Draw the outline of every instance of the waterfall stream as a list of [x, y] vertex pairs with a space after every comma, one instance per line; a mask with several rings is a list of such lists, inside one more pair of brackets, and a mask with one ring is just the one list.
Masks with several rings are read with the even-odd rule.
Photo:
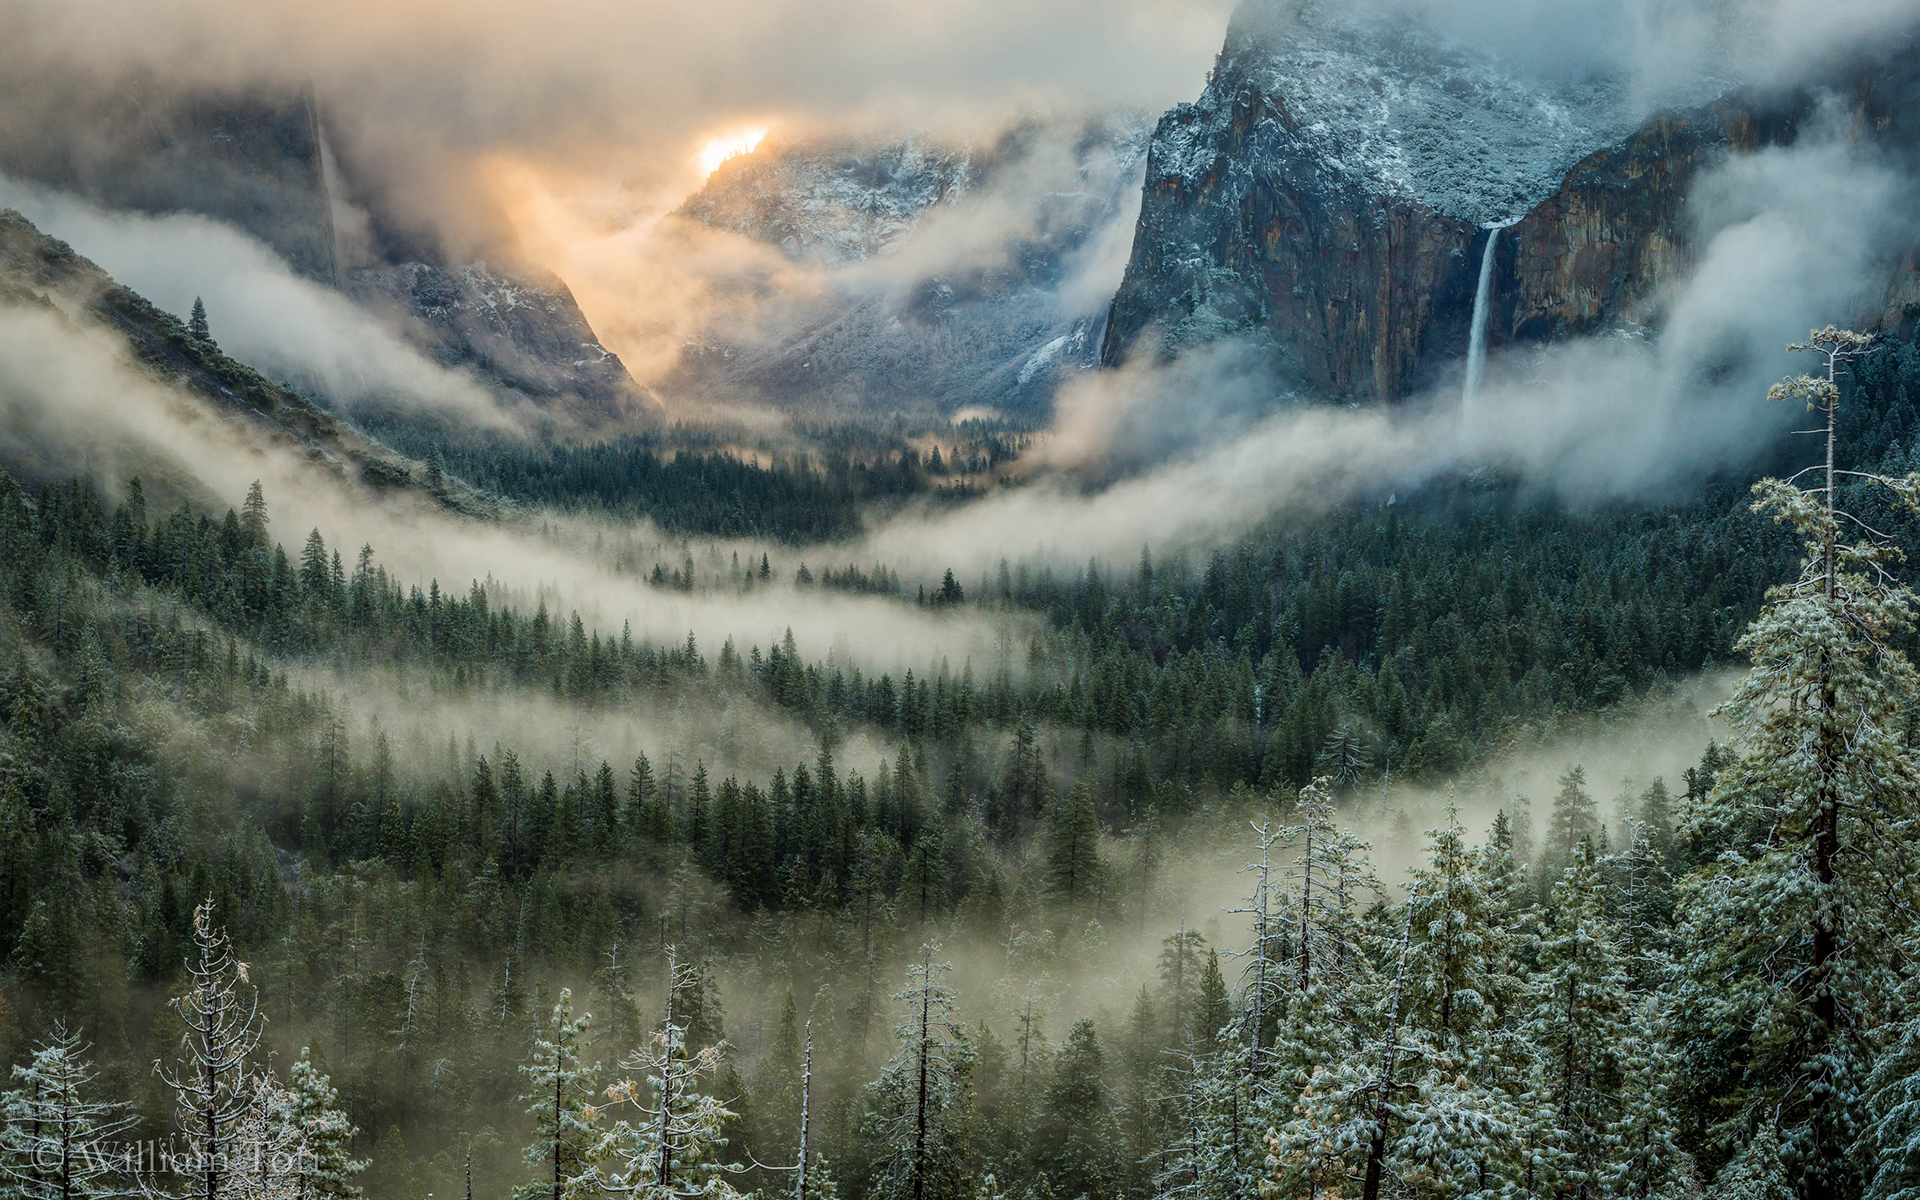
[[1486, 327], [1498, 237], [1504, 225], [1487, 226], [1488, 233], [1476, 290], [1470, 329], [1470, 338], [1463, 390], [1462, 411], [1462, 427], [1470, 427], [1475, 416], [1475, 400], [1484, 370], [1486, 355]]

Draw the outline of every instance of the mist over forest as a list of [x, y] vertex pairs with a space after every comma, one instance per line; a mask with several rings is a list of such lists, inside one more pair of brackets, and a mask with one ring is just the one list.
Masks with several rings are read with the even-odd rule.
[[0, 31], [0, 1200], [1912, 1200], [1920, 1184], [1920, 717], [1913, 563], [1920, 525], [1920, 7], [1911, 0], [1108, 0], [562, 5], [8, 0]]

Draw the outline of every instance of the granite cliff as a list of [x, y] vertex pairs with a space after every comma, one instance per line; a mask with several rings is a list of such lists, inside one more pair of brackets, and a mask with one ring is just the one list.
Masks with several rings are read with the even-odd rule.
[[[1140, 353], [1164, 356], [1222, 337], [1246, 337], [1271, 351], [1288, 377], [1312, 391], [1357, 400], [1398, 399], [1440, 380], [1465, 357], [1476, 288], [1492, 236], [1487, 342], [1534, 342], [1656, 322], [1663, 287], [1687, 272], [1692, 260], [1686, 206], [1694, 179], [1724, 156], [1795, 139], [1824, 88], [1851, 105], [1860, 129], [1898, 149], [1907, 145], [1916, 68], [1910, 47], [1885, 48], [1872, 63], [1835, 64], [1817, 86], [1772, 93], [1736, 89], [1639, 112], [1627, 92], [1602, 80], [1542, 81], [1405, 23], [1326, 15], [1308, 4], [1263, 2], [1242, 5], [1210, 82], [1197, 102], [1178, 106], [1161, 118], [1150, 144], [1143, 206], [1124, 280], [1113, 301], [1101, 354], [1109, 367]], [[1899, 321], [1905, 290], [1896, 284], [1881, 322]]]

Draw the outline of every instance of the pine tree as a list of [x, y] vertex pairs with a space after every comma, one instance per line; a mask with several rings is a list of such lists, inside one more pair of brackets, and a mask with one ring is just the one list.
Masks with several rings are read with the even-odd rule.
[[1920, 1018], [1909, 1017], [1882, 1049], [1866, 1083], [1872, 1122], [1855, 1147], [1870, 1200], [1913, 1200], [1920, 1195]]
[[1408, 1020], [1432, 1034], [1451, 1055], [1463, 1060], [1482, 1058], [1486, 1052], [1486, 1041], [1502, 1024], [1520, 986], [1511, 972], [1512, 936], [1505, 927], [1495, 884], [1467, 848], [1457, 806], [1449, 801], [1444, 825], [1429, 831], [1429, 865], [1413, 872], [1412, 937], [1406, 991]]
[[906, 1018], [896, 1029], [898, 1050], [882, 1077], [872, 1086], [866, 1136], [873, 1148], [875, 1175], [871, 1194], [883, 1200], [969, 1200], [973, 1189], [969, 1164], [971, 1048], [953, 1016], [954, 994], [937, 979], [950, 965], [936, 961], [930, 943], [923, 951], [922, 961], [910, 967], [908, 988], [894, 998], [906, 1006]]
[[1105, 1082], [1106, 1064], [1091, 1020], [1081, 1020], [1073, 1026], [1055, 1059], [1053, 1077], [1048, 1088], [1044, 1120], [1038, 1135], [1040, 1145], [1036, 1164], [1059, 1194], [1096, 1200], [1110, 1200], [1117, 1195], [1116, 1154], [1120, 1141]]
[[196, 341], [209, 347], [213, 345], [206, 309], [201, 298], [196, 296], [192, 305], [188, 324], [190, 336]]
[[1200, 932], [1183, 927], [1163, 939], [1159, 963], [1159, 972], [1166, 1001], [1172, 1039], [1184, 1046], [1191, 1035], [1194, 999], [1198, 989], [1206, 940]]
[[756, 1156], [775, 1163], [791, 1159], [796, 1152], [801, 1103], [802, 1048], [797, 1005], [793, 992], [789, 988], [774, 1026], [772, 1043], [752, 1078], [757, 1135], [754, 1140]]
[[47, 1038], [34, 1048], [28, 1063], [12, 1067], [13, 1088], [0, 1097], [0, 1111], [7, 1123], [0, 1133], [0, 1177], [5, 1179], [4, 1193], [22, 1200], [84, 1200], [121, 1194], [115, 1176], [120, 1166], [109, 1154], [109, 1140], [129, 1129], [137, 1120], [125, 1103], [96, 1100], [92, 1094], [96, 1073], [78, 1034], [57, 1021]]
[[268, 528], [270, 524], [266, 503], [260, 482], [256, 480], [251, 484], [242, 509], [242, 527], [248, 546], [266, 549]]
[[360, 1189], [351, 1182], [368, 1164], [351, 1156], [352, 1141], [358, 1131], [345, 1112], [337, 1108], [338, 1096], [330, 1081], [311, 1061], [309, 1048], [302, 1048], [299, 1059], [290, 1065], [285, 1093], [285, 1118], [290, 1125], [296, 1150], [296, 1183], [293, 1189], [294, 1200], [310, 1200], [321, 1197], [350, 1198], [360, 1196]]
[[1552, 1121], [1559, 1187], [1575, 1196], [1603, 1195], [1611, 1152], [1610, 1131], [1618, 1118], [1624, 1051], [1631, 1031], [1627, 972], [1618, 927], [1605, 916], [1602, 885], [1583, 845], [1553, 893], [1548, 924], [1538, 948], [1539, 964], [1531, 978], [1531, 1015], [1524, 1029], [1542, 1062], [1544, 1089], [1535, 1097], [1543, 1118]]
[[1226, 1049], [1232, 1015], [1231, 1000], [1220, 968], [1217, 950], [1208, 952], [1195, 998], [1191, 1039], [1195, 1055], [1210, 1059]]
[[1099, 824], [1090, 787], [1082, 781], [1064, 798], [1055, 804], [1050, 819], [1047, 863], [1049, 891], [1072, 911], [1078, 913], [1081, 902], [1096, 894], [1103, 872], [1098, 850]]
[[1783, 1158], [1780, 1132], [1774, 1123], [1768, 1122], [1760, 1127], [1751, 1140], [1720, 1173], [1708, 1193], [1708, 1200], [1793, 1200], [1795, 1193], [1788, 1181], [1788, 1172]]
[[226, 934], [213, 925], [213, 901], [211, 897], [193, 910], [193, 950], [187, 961], [188, 992], [171, 1003], [185, 1029], [182, 1056], [173, 1067], [159, 1067], [159, 1076], [176, 1097], [178, 1122], [189, 1158], [198, 1167], [183, 1195], [209, 1200], [244, 1195], [246, 1179], [229, 1165], [246, 1161], [245, 1127], [257, 1116], [260, 1095], [250, 1061], [262, 1038], [263, 1020], [258, 1013], [258, 991], [250, 985], [247, 965], [236, 958]]
[[1311, 986], [1315, 971], [1336, 997], [1346, 989], [1359, 989], [1372, 968], [1365, 954], [1357, 909], [1364, 894], [1380, 895], [1380, 884], [1367, 857], [1370, 844], [1334, 824], [1329, 780], [1321, 777], [1299, 792], [1299, 823], [1284, 830], [1290, 845], [1298, 848], [1287, 872], [1288, 901], [1295, 914], [1295, 971], [1298, 988], [1304, 992]]
[[604, 1164], [598, 1186], [609, 1192], [659, 1200], [742, 1200], [732, 1181], [744, 1168], [721, 1159], [727, 1145], [725, 1126], [735, 1116], [718, 1097], [701, 1090], [701, 1083], [719, 1075], [725, 1046], [713, 1042], [693, 1051], [689, 1038], [691, 1022], [682, 1007], [689, 995], [697, 995], [703, 986], [699, 974], [679, 961], [676, 947], [668, 946], [664, 1015], [648, 1043], [619, 1064], [624, 1076], [605, 1091], [611, 1104], [636, 1111], [635, 1119], [617, 1121], [601, 1139], [595, 1155]]
[[1554, 798], [1545, 847], [1547, 864], [1554, 869], [1564, 868], [1571, 863], [1582, 840], [1597, 840], [1602, 832], [1596, 801], [1585, 789], [1586, 778], [1583, 767], [1575, 765], [1559, 778], [1559, 791]]
[[1326, 777], [1334, 790], [1341, 791], [1355, 786], [1371, 767], [1371, 756], [1361, 736], [1349, 726], [1343, 724], [1335, 729], [1315, 756], [1314, 770]]
[[[1771, 478], [1755, 485], [1755, 507], [1798, 533], [1807, 554], [1798, 580], [1769, 590], [1767, 603], [1735, 647], [1755, 664], [1722, 710], [1736, 734], [1734, 761], [1719, 768], [1711, 792], [1691, 814], [1697, 837], [1728, 846], [1711, 869], [1691, 876], [1682, 892], [1680, 944], [1688, 949], [1677, 1023], [1698, 1064], [1691, 1074], [1705, 1107], [1730, 1116], [1759, 1110], [1777, 1114], [1782, 1155], [1804, 1200], [1849, 1196], [1859, 1185], [1847, 1152], [1865, 1116], [1864, 1052], [1908, 959], [1899, 935], [1920, 900], [1920, 882], [1906, 849], [1915, 831], [1920, 775], [1904, 731], [1920, 680], [1895, 641], [1911, 624], [1915, 596], [1886, 572], [1898, 551], [1840, 507], [1835, 452], [1841, 372], [1869, 339], [1828, 327], [1794, 348], [1819, 354], [1825, 370], [1777, 384], [1772, 395], [1803, 402], [1826, 419], [1824, 485], [1808, 490]], [[1920, 496], [1920, 477], [1855, 476], [1852, 486], [1912, 510]]]
[[1677, 1108], [1679, 1053], [1671, 1044], [1667, 1022], [1668, 996], [1651, 992], [1637, 999], [1629, 1015], [1627, 1035], [1618, 1057], [1623, 1069], [1616, 1117], [1607, 1134], [1609, 1162], [1605, 1174], [1606, 1194], [1628, 1200], [1678, 1200], [1690, 1190], [1693, 1163], [1678, 1144], [1679, 1122]]
[[584, 1035], [591, 1017], [573, 1015], [571, 989], [562, 989], [551, 1015], [547, 1036], [535, 1040], [532, 1061], [520, 1068], [528, 1080], [528, 1090], [519, 1097], [534, 1120], [534, 1139], [527, 1147], [523, 1161], [548, 1175], [548, 1179], [524, 1185], [514, 1190], [515, 1200], [574, 1200], [595, 1195], [600, 1181], [595, 1169], [600, 1152], [600, 1136], [594, 1127], [599, 1113], [592, 1103], [593, 1079], [599, 1067], [583, 1063]]

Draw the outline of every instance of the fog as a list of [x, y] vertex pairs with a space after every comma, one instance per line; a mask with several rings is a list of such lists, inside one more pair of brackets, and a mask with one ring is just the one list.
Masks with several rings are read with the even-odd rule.
[[1800, 413], [1765, 400], [1768, 385], [1796, 367], [1784, 347], [1820, 325], [1876, 320], [1886, 302], [1890, 266], [1913, 240], [1912, 182], [1829, 113], [1825, 126], [1794, 145], [1731, 158], [1699, 179], [1690, 208], [1698, 248], [1696, 266], [1658, 301], [1659, 327], [1492, 353], [1471, 425], [1462, 421], [1457, 379], [1400, 405], [1333, 407], [1301, 396], [1246, 345], [1222, 343], [1163, 365], [1147, 362], [1079, 378], [1063, 389], [1054, 428], [1024, 463], [1031, 479], [963, 508], [904, 515], [873, 530], [866, 552], [923, 575], [949, 564], [976, 574], [1004, 555], [1078, 567], [1090, 557], [1129, 562], [1141, 549], [1220, 542], [1275, 514], [1308, 513], [1355, 499], [1384, 503], [1448, 470], [1494, 468], [1513, 474], [1538, 495], [1573, 504], [1672, 496], [1707, 473], [1751, 464]]
[[223, 223], [185, 213], [159, 217], [103, 210], [75, 197], [0, 177], [0, 207], [16, 209], [46, 233], [68, 242], [121, 283], [184, 320], [197, 297], [206, 303], [213, 338], [232, 356], [348, 412], [369, 408], [398, 409], [429, 420], [492, 431], [513, 432], [525, 416], [468, 374], [438, 365], [411, 348], [387, 327], [335, 291], [299, 277], [268, 247]]
[[[922, 669], [945, 658], [956, 672], [971, 661], [979, 672], [998, 669], [1006, 636], [1024, 646], [1024, 635], [1001, 625], [1023, 619], [969, 611], [940, 613], [877, 598], [768, 586], [747, 594], [720, 590], [687, 594], [650, 588], [640, 580], [653, 558], [622, 571], [540, 530], [538, 520], [485, 522], [454, 518], [407, 494], [369, 493], [306, 455], [275, 447], [243, 419], [216, 414], [200, 401], [159, 384], [127, 360], [122, 347], [106, 334], [78, 328], [54, 312], [17, 308], [0, 310], [0, 416], [11, 444], [45, 459], [58, 474], [83, 466], [112, 488], [136, 473], [159, 472], [183, 491], [197, 483], [212, 502], [237, 505], [255, 478], [263, 482], [278, 540], [295, 549], [313, 527], [347, 558], [363, 543], [402, 585], [439, 580], [443, 587], [463, 593], [470, 581], [491, 579], [518, 592], [527, 606], [544, 587], [550, 609], [578, 610], [588, 626], [613, 636], [630, 620], [635, 637], [678, 646], [691, 631], [709, 658], [731, 636], [743, 655], [752, 644], [771, 648], [791, 629], [803, 653], [812, 660], [833, 655], [874, 672]], [[681, 549], [660, 540], [658, 560], [677, 567]]]

